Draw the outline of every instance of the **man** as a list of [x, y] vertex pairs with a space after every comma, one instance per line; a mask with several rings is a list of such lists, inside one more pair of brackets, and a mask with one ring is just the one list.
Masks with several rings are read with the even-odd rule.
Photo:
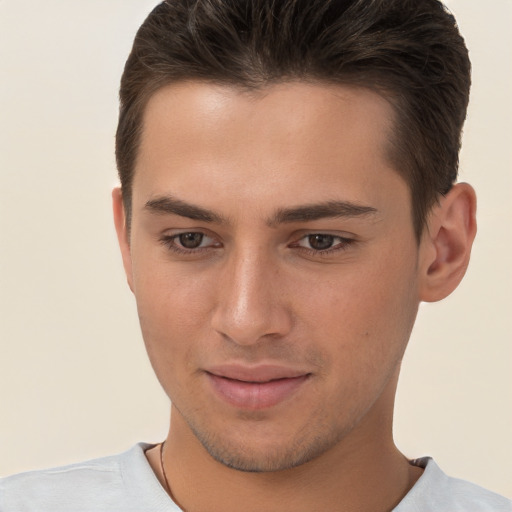
[[136, 298], [143, 335], [153, 367], [172, 403], [171, 424], [166, 441], [156, 446], [139, 445], [123, 455], [47, 471], [12, 477], [1, 482], [0, 510], [76, 510], [301, 511], [512, 510], [510, 501], [468, 483], [446, 477], [431, 459], [407, 460], [392, 443], [392, 411], [400, 365], [420, 302], [441, 300], [455, 289], [465, 273], [475, 232], [475, 196], [471, 186], [456, 182], [460, 136], [469, 94], [469, 59], [453, 19], [437, 1], [271, 1], [171, 0], [158, 5], [140, 29], [123, 75], [116, 152], [122, 187], [113, 192], [114, 216], [128, 282]]

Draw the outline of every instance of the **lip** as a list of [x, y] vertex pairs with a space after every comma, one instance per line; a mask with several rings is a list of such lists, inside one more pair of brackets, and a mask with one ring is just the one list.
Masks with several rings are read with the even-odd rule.
[[310, 377], [310, 373], [295, 369], [276, 365], [245, 366], [239, 365], [223, 365], [211, 368], [205, 371], [208, 380], [216, 395], [229, 404], [238, 408], [250, 410], [258, 410], [272, 407], [277, 405], [295, 394]]

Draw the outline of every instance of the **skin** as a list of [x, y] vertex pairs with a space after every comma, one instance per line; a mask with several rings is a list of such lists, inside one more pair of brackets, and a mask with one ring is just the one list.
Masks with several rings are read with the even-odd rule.
[[[386, 157], [394, 119], [392, 107], [380, 96], [368, 90], [322, 84], [284, 83], [251, 93], [226, 86], [189, 82], [170, 85], [155, 93], [146, 107], [142, 139], [133, 186], [131, 230], [126, 229], [121, 190], [114, 190], [114, 215], [128, 282], [136, 298], [143, 336], [153, 368], [172, 403], [171, 423], [163, 459], [175, 501], [187, 511], [236, 511], [244, 502], [244, 511], [314, 510], [391, 511], [421, 475], [395, 447], [392, 437], [392, 411], [400, 365], [421, 300], [439, 300], [451, 292], [464, 275], [475, 230], [475, 196], [470, 186], [459, 183], [432, 211], [419, 245], [413, 231], [410, 190]], [[225, 400], [213, 385], [212, 370], [228, 363], [252, 369], [270, 365], [305, 376], [293, 391], [275, 404], [261, 406], [258, 395], [241, 406]], [[146, 456], [163, 484], [157, 447]], [[185, 249], [182, 241], [200, 243], [197, 247]]]

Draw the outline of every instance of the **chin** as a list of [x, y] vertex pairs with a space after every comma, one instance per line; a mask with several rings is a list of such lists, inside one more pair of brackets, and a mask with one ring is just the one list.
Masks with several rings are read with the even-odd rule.
[[191, 427], [192, 431], [203, 447], [213, 459], [227, 467], [240, 471], [258, 473], [284, 471], [303, 465], [319, 457], [338, 443], [343, 436], [332, 432], [318, 432], [318, 429], [311, 428], [296, 435], [291, 434], [273, 439], [268, 437], [260, 442], [246, 432], [242, 439], [238, 436], [225, 437]]

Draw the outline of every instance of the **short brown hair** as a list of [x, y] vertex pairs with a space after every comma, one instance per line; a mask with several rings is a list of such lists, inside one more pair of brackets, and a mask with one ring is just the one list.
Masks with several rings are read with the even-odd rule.
[[129, 223], [131, 212], [132, 184], [145, 107], [152, 94], [161, 87], [180, 80], [199, 80], [250, 88], [259, 88], [274, 83], [292, 80], [316, 81], [367, 87], [385, 96], [395, 109], [396, 119], [389, 154], [392, 163], [411, 189], [414, 228], [419, 238], [429, 210], [441, 196], [448, 192], [457, 178], [461, 131], [465, 119], [470, 90], [470, 63], [467, 50], [453, 17], [438, 0], [168, 0], [159, 4], [149, 15], [138, 31], [121, 80], [119, 122], [116, 137], [116, 159]]

